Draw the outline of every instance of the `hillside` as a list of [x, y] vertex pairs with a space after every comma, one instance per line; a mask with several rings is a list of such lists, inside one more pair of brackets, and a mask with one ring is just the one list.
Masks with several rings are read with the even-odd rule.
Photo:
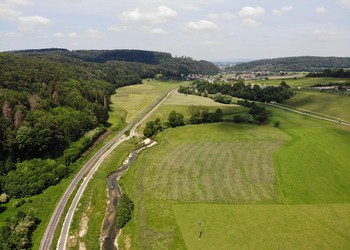
[[154, 66], [156, 73], [160, 73], [171, 78], [178, 78], [183, 75], [194, 74], [217, 74], [219, 71], [217, 67], [212, 63], [207, 61], [202, 60], [198, 61], [188, 57], [174, 57], [169, 53], [152, 51], [138, 50], [78, 50], [70, 51], [66, 49], [54, 48], [47, 49], [38, 49], [14, 51], [10, 51], [9, 53], [15, 54], [35, 56], [43, 56], [58, 60], [61, 58], [69, 58], [78, 59], [85, 62], [101, 63], [116, 62], [129, 62], [140, 63]]
[[326, 68], [350, 68], [350, 57], [322, 57], [304, 56], [302, 57], [288, 57], [282, 58], [266, 59], [258, 60], [250, 62], [238, 64], [229, 69], [237, 72], [241, 72], [245, 71], [247, 72], [268, 71], [272, 72], [285, 71], [296, 71], [300, 72], [304, 71], [311, 72], [316, 72], [321, 71]]

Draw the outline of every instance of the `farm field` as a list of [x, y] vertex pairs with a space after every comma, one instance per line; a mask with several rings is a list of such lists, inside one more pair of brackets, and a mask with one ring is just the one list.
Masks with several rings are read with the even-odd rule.
[[[339, 125], [321, 121], [275, 108], [269, 108], [273, 114], [273, 120], [279, 120], [281, 125], [278, 129], [270, 125], [259, 126], [226, 122], [169, 129], [156, 136], [159, 145], [143, 152], [122, 180], [123, 190], [130, 195], [135, 203], [134, 219], [123, 230], [123, 234], [119, 241], [121, 249], [130, 243], [134, 249], [162, 249], [166, 248], [211, 249], [218, 246], [223, 250], [233, 246], [250, 248], [315, 249], [324, 248], [345, 249], [350, 247], [349, 223], [343, 221], [350, 216], [350, 172], [349, 168], [350, 132]], [[161, 117], [166, 117], [170, 109], [177, 108], [183, 111], [186, 101], [178, 95], [175, 99], [171, 98], [157, 111], [166, 113]], [[203, 238], [198, 242], [199, 221], [202, 222]], [[232, 106], [228, 111], [233, 112], [238, 107]]]
[[177, 87], [185, 83], [174, 81], [166, 81], [168, 82], [153, 80], [144, 80], [143, 84], [133, 85], [117, 89], [116, 94], [112, 95], [111, 100], [112, 101], [111, 108], [110, 117], [108, 122], [114, 127], [122, 126], [125, 123], [129, 123], [150, 104], [157, 99], [162, 95], [168, 91]]
[[279, 79], [259, 80], [247, 80], [246, 83], [251, 83], [252, 85], [256, 84], [271, 85], [279, 85], [283, 80], [287, 82], [286, 83], [292, 87], [308, 87], [312, 85], [319, 84], [324, 84], [332, 82], [346, 82], [350, 80], [347, 78], [342, 78], [322, 77], [297, 77], [296, 79], [292, 78]]
[[286, 105], [293, 108], [300, 109], [308, 110], [313, 112], [320, 113], [333, 117], [347, 121], [350, 121], [350, 112], [345, 112], [350, 110], [350, 99], [349, 97], [326, 93], [315, 91], [296, 91], [296, 95], [294, 95], [291, 99], [287, 100]]

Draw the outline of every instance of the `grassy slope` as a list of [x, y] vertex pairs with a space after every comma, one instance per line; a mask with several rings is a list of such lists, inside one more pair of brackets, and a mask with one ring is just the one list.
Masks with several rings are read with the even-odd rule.
[[350, 98], [345, 96], [341, 96], [333, 94], [325, 93], [314, 91], [297, 91], [295, 96], [294, 96], [286, 102], [286, 105], [295, 108], [308, 110], [314, 112], [321, 113], [330, 116], [342, 119], [346, 121], [350, 121]]
[[249, 83], [254, 84], [275, 85], [279, 85], [283, 80], [289, 85], [293, 87], [305, 87], [310, 86], [316, 84], [325, 84], [331, 82], [345, 82], [350, 80], [348, 78], [344, 78], [320, 77], [299, 77], [295, 79], [286, 78], [286, 79], [279, 79], [259, 80], [248, 80], [245, 82]]
[[293, 203], [333, 203], [350, 202], [350, 171], [349, 167], [350, 157], [350, 135], [349, 131], [337, 128], [335, 124], [317, 120], [282, 110], [273, 109], [274, 117], [281, 121], [281, 129], [292, 137], [292, 140], [283, 146], [275, 155], [275, 166], [281, 178], [281, 188], [284, 190], [286, 202]]
[[115, 125], [120, 123], [120, 117], [124, 117], [122, 119], [128, 123], [130, 122], [149, 105], [163, 94], [170, 90], [175, 88], [179, 86], [182, 82], [170, 81], [166, 82], [151, 80], [145, 80], [143, 84], [129, 86], [118, 89], [116, 94], [112, 96], [112, 112], [110, 112], [110, 118], [109, 122]]

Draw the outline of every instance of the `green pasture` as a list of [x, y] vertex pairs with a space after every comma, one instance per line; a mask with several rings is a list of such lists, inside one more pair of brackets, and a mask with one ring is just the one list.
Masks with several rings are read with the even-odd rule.
[[230, 104], [224, 104], [216, 102], [209, 98], [205, 98], [200, 96], [180, 94], [176, 91], [171, 94], [165, 102], [152, 114], [148, 120], [153, 120], [157, 118], [161, 118], [161, 121], [166, 122], [171, 111], [175, 111], [179, 112], [183, 114], [185, 118], [189, 118], [188, 110], [189, 106], [194, 105], [200, 105], [208, 107], [210, 112], [215, 112], [215, 110], [219, 108], [223, 110], [224, 114], [224, 119], [228, 119], [233, 120], [233, 115], [249, 110], [244, 107], [238, 105]]
[[[158, 145], [143, 152], [122, 180], [123, 189], [133, 198], [136, 207], [133, 220], [124, 229], [120, 241], [120, 248], [125, 250], [125, 245], [131, 244], [136, 249], [174, 249], [187, 247], [189, 249], [233, 249], [237, 248], [260, 249], [346, 249], [350, 246], [349, 222], [343, 223], [350, 216], [350, 154], [350, 131], [338, 124], [323, 121], [275, 108], [267, 107], [273, 112], [272, 121], [279, 120], [281, 125], [277, 128], [270, 125], [259, 126], [226, 122], [213, 124], [197, 125], [168, 129], [156, 136]], [[185, 111], [189, 102], [177, 94], [159, 108], [154, 117], [166, 117], [170, 110]], [[233, 105], [224, 107], [228, 112], [241, 112], [239, 107]], [[202, 238], [198, 241], [199, 221], [202, 221]], [[208, 101], [199, 99], [192, 104]]]
[[182, 84], [186, 84], [185, 82], [171, 81], [159, 81], [149, 79], [151, 80], [144, 80], [142, 84], [129, 86], [120, 88], [116, 90], [116, 94], [112, 95], [111, 99], [112, 103], [111, 108], [109, 123], [116, 127], [121, 126], [121, 124], [128, 123], [132, 121], [135, 118], [154, 101], [170, 90], [178, 87]]
[[258, 80], [246, 80], [246, 83], [264, 85], [278, 85], [283, 81], [284, 81], [289, 85], [293, 87], [308, 87], [312, 85], [319, 84], [325, 84], [333, 82], [347, 82], [350, 80], [347, 78], [343, 78], [323, 77], [296, 77], [295, 79], [293, 78], [278, 79]]
[[123, 189], [131, 196], [135, 203], [135, 212], [134, 219], [123, 232], [124, 235], [131, 235], [132, 243], [136, 248], [145, 249], [154, 248], [158, 249], [183, 247], [184, 243], [175, 220], [171, 204], [175, 202], [185, 203], [189, 202], [228, 203], [279, 203], [278, 192], [272, 162], [272, 154], [280, 147], [289, 140], [289, 136], [271, 126], [238, 125], [231, 123], [217, 123], [193, 126], [187, 126], [174, 129], [169, 129], [157, 136], [158, 145], [143, 152], [123, 179]]
[[287, 106], [301, 110], [306, 110], [314, 112], [323, 114], [337, 119], [341, 119], [350, 122], [350, 98], [345, 96], [341, 96], [339, 95], [316, 91], [296, 91], [296, 95], [294, 95], [291, 99], [287, 100], [286, 104]]
[[[350, 220], [346, 219], [350, 217], [350, 204], [303, 205], [254, 204], [237, 204], [233, 205], [223, 204], [173, 204], [172, 207], [187, 249], [303, 249], [307, 250], [312, 249], [350, 249]], [[200, 230], [202, 232], [200, 240], [199, 238]]]
[[280, 120], [281, 126], [281, 130], [288, 134], [292, 139], [281, 147], [274, 155], [274, 163], [275, 169], [278, 174], [280, 183], [280, 190], [285, 198], [285, 203], [339, 203], [350, 202], [350, 170], [349, 166], [350, 158], [350, 135], [349, 131], [346, 127], [286, 111], [272, 108], [274, 119]]

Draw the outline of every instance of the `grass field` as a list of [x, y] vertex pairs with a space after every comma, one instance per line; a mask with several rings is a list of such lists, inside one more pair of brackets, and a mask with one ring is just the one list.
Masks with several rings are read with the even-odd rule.
[[[270, 108], [273, 114], [273, 120], [280, 120], [280, 128], [275, 128], [270, 125], [260, 126], [224, 123], [189, 126], [166, 130], [157, 136], [158, 146], [143, 152], [123, 179], [123, 188], [133, 199], [136, 207], [134, 218], [124, 230], [120, 242], [121, 249], [130, 243], [134, 249], [226, 249], [246, 248], [251, 249], [347, 249], [350, 245], [350, 221], [344, 222], [350, 216], [350, 154], [350, 132], [339, 125], [318, 120], [275, 108]], [[160, 108], [155, 116], [166, 117], [170, 109], [184, 110], [190, 102], [177, 94]], [[202, 221], [203, 238], [198, 241], [199, 221]], [[225, 107], [229, 112], [235, 112], [236, 106]], [[208, 101], [193, 99], [198, 103]]]
[[252, 85], [256, 84], [271, 85], [278, 85], [284, 80], [289, 85], [293, 87], [308, 87], [312, 85], [319, 84], [326, 84], [332, 82], [347, 82], [350, 80], [347, 78], [342, 78], [322, 77], [297, 77], [296, 79], [292, 78], [280, 79], [258, 80], [247, 80], [246, 83], [251, 83]]
[[323, 114], [350, 122], [350, 99], [349, 97], [326, 93], [315, 91], [296, 91], [296, 95], [295, 95], [290, 99], [286, 102], [286, 105], [293, 108], [300, 109], [308, 110], [314, 112]]
[[[234, 205], [218, 204], [174, 204], [172, 207], [178, 224], [186, 245], [187, 249], [306, 249], [350, 249], [350, 220], [343, 220], [350, 217], [350, 204], [312, 205], [287, 205], [265, 204]], [[203, 232], [199, 241], [199, 231]]]
[[133, 85], [117, 89], [116, 93], [111, 98], [112, 103], [111, 107], [110, 118], [108, 122], [114, 127], [122, 126], [125, 122], [129, 123], [140, 113], [145, 109], [154, 101], [168, 91], [177, 87], [185, 82], [171, 81], [166, 81], [146, 80], [141, 84], [137, 85]]

